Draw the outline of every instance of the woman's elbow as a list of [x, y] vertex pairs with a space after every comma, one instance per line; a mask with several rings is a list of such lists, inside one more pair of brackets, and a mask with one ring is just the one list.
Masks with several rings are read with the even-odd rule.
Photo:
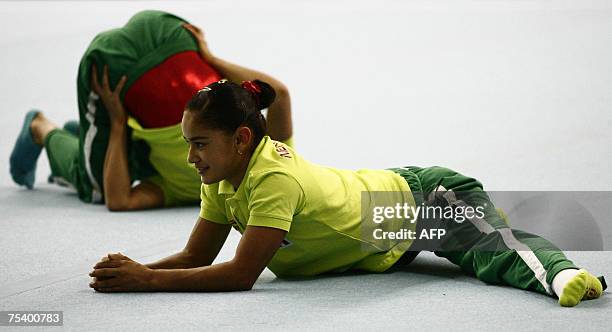
[[109, 211], [112, 212], [119, 212], [130, 211], [124, 206], [112, 204], [107, 204], [106, 206]]
[[276, 99], [287, 98], [289, 98], [290, 97], [289, 90], [284, 84], [279, 84], [279, 85], [275, 87], [275, 89]]
[[116, 200], [107, 200], [106, 199], [105, 204], [107, 208], [110, 212], [121, 212], [134, 210], [127, 202]]
[[232, 278], [230, 279], [234, 289], [240, 291], [247, 291], [252, 289], [255, 283], [258, 278], [260, 273], [255, 273], [251, 270], [239, 267], [240, 266], [235, 266], [231, 273]]
[[252, 280], [252, 278], [240, 278], [242, 279], [237, 282], [237, 290], [240, 291], [248, 291], [252, 289], [255, 283], [255, 280]]

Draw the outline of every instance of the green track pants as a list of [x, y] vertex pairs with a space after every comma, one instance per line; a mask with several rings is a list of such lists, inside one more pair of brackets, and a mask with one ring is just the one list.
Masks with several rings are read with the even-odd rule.
[[71, 133], [62, 129], [55, 129], [48, 134], [45, 139], [44, 144], [47, 154], [52, 174], [51, 175], [53, 181], [61, 185], [69, 186], [81, 193], [87, 192], [90, 195], [92, 189], [90, 183], [79, 173], [79, 139]]
[[[484, 217], [471, 219], [461, 223], [452, 222], [444, 224], [447, 235], [433, 252], [438, 256], [443, 257], [457, 265], [465, 272], [487, 283], [507, 285], [522, 289], [554, 295], [551, 285], [556, 274], [564, 269], [577, 268], [558, 248], [548, 241], [536, 235], [510, 228], [499, 215], [479, 181], [443, 167], [435, 167], [423, 168], [410, 166], [391, 169], [404, 177], [415, 195], [416, 204], [421, 204], [479, 206], [484, 207]], [[423, 243], [415, 241], [410, 249], [396, 265], [405, 265], [415, 257]], [[417, 229], [423, 229], [425, 222], [417, 223]]]

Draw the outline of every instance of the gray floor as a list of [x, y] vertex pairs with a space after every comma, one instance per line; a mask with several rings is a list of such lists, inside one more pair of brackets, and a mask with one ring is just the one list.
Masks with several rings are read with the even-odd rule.
[[[612, 155], [608, 144], [612, 141], [612, 80], [612, 6], [607, 1], [381, 1], [304, 1], [290, 6], [279, 0], [258, 2], [52, 2], [0, 2], [0, 65], [0, 211], [0, 310], [64, 310], [64, 328], [72, 330], [219, 329], [282, 329], [369, 330], [375, 328], [485, 330], [577, 330], [607, 330], [611, 315], [610, 294], [572, 309], [559, 308], [554, 298], [505, 287], [489, 286], [462, 274], [456, 267], [430, 254], [422, 254], [405, 270], [383, 275], [347, 275], [300, 280], [278, 280], [266, 269], [251, 292], [200, 294], [171, 293], [149, 294], [97, 294], [87, 287], [90, 268], [105, 253], [119, 251], [145, 263], [182, 248], [197, 216], [197, 207], [132, 213], [108, 213], [103, 206], [82, 204], [69, 190], [44, 183], [49, 170], [44, 153], [39, 162], [35, 191], [15, 187], [8, 174], [8, 157], [26, 110], [37, 106], [59, 123], [76, 117], [75, 75], [80, 57], [95, 33], [121, 25], [139, 9], [153, 8], [171, 11], [203, 27], [212, 50], [219, 56], [272, 73], [288, 84], [292, 95], [297, 147], [303, 155], [318, 163], [343, 168], [378, 168], [402, 165], [444, 165], [480, 179], [490, 191], [604, 191], [585, 204], [589, 218], [548, 218], [539, 224], [575, 231], [587, 224], [599, 230], [603, 251], [567, 251], [569, 257], [592, 272], [612, 278], [612, 236], [609, 219]], [[528, 193], [507, 196], [512, 224], [531, 227], [514, 208]], [[240, 237], [234, 231], [217, 260], [230, 260]]]

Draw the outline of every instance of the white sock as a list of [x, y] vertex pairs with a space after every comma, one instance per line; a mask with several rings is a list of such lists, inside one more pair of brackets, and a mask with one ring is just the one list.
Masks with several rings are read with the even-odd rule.
[[577, 275], [579, 271], [578, 269], [572, 269], [574, 268], [570, 269], [565, 269], [561, 271], [553, 278], [552, 285], [553, 290], [558, 297], [561, 297], [561, 295], [565, 286], [573, 277]]

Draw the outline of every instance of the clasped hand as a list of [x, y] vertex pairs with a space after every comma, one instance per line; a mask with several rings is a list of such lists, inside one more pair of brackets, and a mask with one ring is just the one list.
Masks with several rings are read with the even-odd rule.
[[152, 270], [141, 264], [120, 253], [110, 254], [102, 258], [93, 268], [95, 269], [88, 275], [95, 279], [88, 285], [98, 292], [128, 292], [153, 291], [152, 282]]

